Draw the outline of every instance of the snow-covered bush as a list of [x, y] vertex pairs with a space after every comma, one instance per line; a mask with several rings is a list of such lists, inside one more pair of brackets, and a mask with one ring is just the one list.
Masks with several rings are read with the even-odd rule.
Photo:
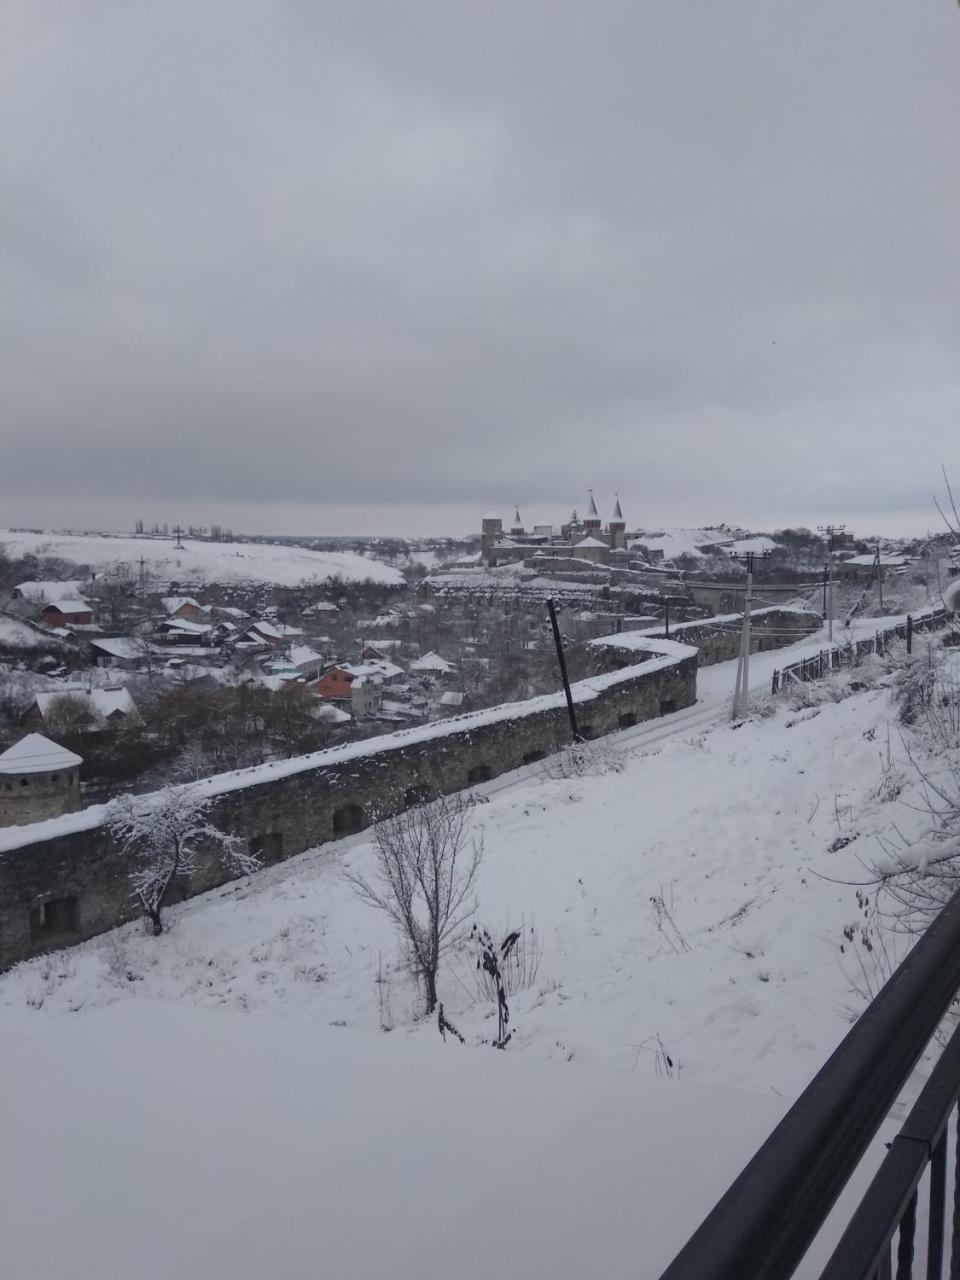
[[895, 926], [911, 933], [921, 932], [960, 887], [960, 666], [953, 652], [935, 648], [930, 666], [905, 667], [903, 680], [895, 687], [894, 697], [901, 709], [906, 696], [910, 719], [900, 738], [906, 759], [904, 770], [915, 784], [917, 795], [910, 806], [925, 819], [920, 830], [906, 837], [895, 823], [891, 832], [879, 838], [883, 852], [870, 865], [875, 898]]
[[167, 787], [154, 794], [121, 797], [111, 803], [107, 812], [107, 826], [124, 851], [132, 854], [137, 863], [130, 876], [135, 895], [152, 924], [155, 936], [163, 932], [162, 911], [175, 880], [195, 874], [199, 854], [204, 847], [213, 849], [227, 868], [237, 874], [248, 874], [259, 868], [259, 858], [245, 851], [239, 839], [221, 830], [210, 821], [208, 815], [213, 800], [190, 787]]

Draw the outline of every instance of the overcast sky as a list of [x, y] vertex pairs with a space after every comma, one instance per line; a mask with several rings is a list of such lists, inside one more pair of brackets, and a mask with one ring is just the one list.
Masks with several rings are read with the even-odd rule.
[[762, 527], [830, 519], [893, 531], [934, 527], [931, 493], [944, 461], [960, 487], [960, 10], [952, 0], [333, 0], [4, 0], [0, 16], [0, 524], [127, 528], [135, 518], [224, 522], [254, 532], [453, 532], [473, 530], [487, 508], [557, 521], [593, 487], [605, 516], [618, 489], [631, 527], [726, 521]]

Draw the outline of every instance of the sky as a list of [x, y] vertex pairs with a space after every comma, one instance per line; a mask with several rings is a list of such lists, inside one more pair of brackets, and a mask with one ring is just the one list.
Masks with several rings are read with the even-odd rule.
[[950, 0], [723, 0], [351, 0], [45, 0], [6, 0], [0, 11], [0, 526], [127, 528], [137, 519], [226, 524], [252, 533], [472, 533], [487, 510], [558, 522], [593, 489], [605, 517], [618, 490], [631, 528], [727, 522], [760, 529], [839, 520], [860, 531], [921, 532], [938, 524], [931, 497], [943, 462], [960, 482], [960, 8]]

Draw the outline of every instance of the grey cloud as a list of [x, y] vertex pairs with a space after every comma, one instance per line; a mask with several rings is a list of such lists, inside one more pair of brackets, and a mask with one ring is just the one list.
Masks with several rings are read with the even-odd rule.
[[905, 6], [886, 0], [770, 6], [738, 0], [719, 6], [618, 2], [259, 4], [35, 6], [20, 0], [0, 62], [0, 249], [3, 466], [0, 495], [17, 521], [95, 520], [110, 502], [230, 504], [234, 522], [253, 529], [306, 520], [311, 503], [335, 503], [340, 521], [385, 519], [523, 501], [564, 506], [587, 486], [628, 494], [633, 516], [657, 523], [781, 514], [783, 523], [825, 504], [842, 512], [921, 509], [942, 457], [949, 463], [960, 402], [956, 141], [960, 17], [949, 5]]

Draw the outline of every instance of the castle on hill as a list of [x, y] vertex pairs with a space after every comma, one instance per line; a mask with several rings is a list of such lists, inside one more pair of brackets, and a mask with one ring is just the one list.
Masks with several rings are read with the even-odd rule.
[[580, 518], [575, 508], [569, 519], [558, 528], [551, 525], [535, 525], [531, 532], [525, 529], [518, 506], [508, 533], [504, 532], [502, 519], [494, 514], [484, 516], [481, 523], [481, 562], [490, 567], [505, 563], [543, 558], [585, 561], [606, 565], [611, 563], [611, 554], [626, 553], [626, 525], [619, 499], [616, 495], [613, 512], [605, 528], [591, 489], [584, 519]]

